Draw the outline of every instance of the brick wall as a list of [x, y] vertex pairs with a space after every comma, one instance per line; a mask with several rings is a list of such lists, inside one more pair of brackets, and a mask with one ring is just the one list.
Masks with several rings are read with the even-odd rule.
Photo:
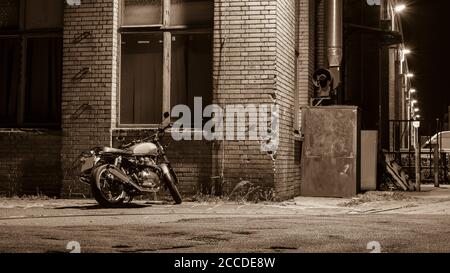
[[61, 179], [61, 164], [60, 160], [61, 144], [61, 135], [60, 131], [32, 130], [34, 131], [2, 130], [0, 133], [0, 195], [5, 196], [11, 196], [34, 195], [43, 194], [47, 196], [56, 197], [60, 197]]
[[296, 63], [296, 17], [296, 4], [294, 0], [288, 0], [284, 1], [277, 1], [277, 24], [276, 28], [277, 38], [277, 59], [276, 63], [277, 79], [277, 102], [281, 108], [280, 123], [280, 144], [277, 155], [276, 164], [276, 174], [275, 183], [277, 195], [283, 199], [289, 198], [299, 194], [300, 184], [300, 166], [295, 164], [294, 156], [295, 148], [294, 119], [298, 110], [294, 108], [295, 100], [295, 96], [297, 96], [295, 79], [296, 79], [295, 71]]
[[[63, 86], [62, 107], [63, 116], [62, 120], [63, 134], [62, 150], [63, 168], [63, 187], [62, 191], [64, 196], [75, 196], [87, 192], [87, 189], [76, 180], [76, 175], [73, 171], [73, 166], [79, 154], [92, 147], [111, 144], [111, 128], [114, 122], [116, 85], [117, 49], [118, 0], [83, 0], [81, 6], [77, 7], [66, 6], [64, 20]], [[90, 33], [84, 40], [77, 41], [84, 33]], [[86, 75], [80, 74], [85, 69]]]
[[312, 76], [316, 69], [316, 60], [315, 43], [317, 35], [324, 35], [324, 33], [316, 35], [315, 31], [316, 25], [316, 7], [315, 0], [300, 0], [299, 3], [299, 38], [298, 75], [298, 79], [300, 103], [300, 107], [309, 105], [309, 100], [312, 95], [313, 97], [314, 87], [312, 80]]
[[[219, 0], [215, 4], [214, 47], [214, 91], [213, 102], [224, 107], [228, 104], [272, 104], [271, 96], [276, 93], [276, 54], [277, 46], [276, 37], [277, 11], [276, 0], [261, 1]], [[249, 181], [259, 186], [274, 187], [274, 163], [267, 153], [261, 152], [261, 144], [256, 141], [224, 141], [215, 143], [213, 153], [213, 175], [224, 175], [225, 190], [230, 191], [239, 181]], [[245, 127], [238, 130], [245, 130]]]
[[[312, 11], [313, 1], [300, 1], [300, 20], [296, 21], [296, 0], [278, 1], [248, 1], [222, 0], [215, 3], [214, 54], [214, 102], [220, 105], [235, 103], [257, 104], [262, 103], [273, 103], [271, 96], [275, 96], [281, 110], [280, 121], [280, 146], [274, 161], [267, 153], [260, 152], [260, 143], [229, 141], [217, 144], [218, 150], [213, 152], [216, 167], [212, 172], [221, 175], [223, 163], [224, 180], [233, 185], [242, 180], [246, 180], [275, 188], [278, 198], [285, 199], [300, 193], [300, 167], [295, 152], [300, 153], [294, 132], [294, 120], [296, 116], [296, 99], [300, 99], [302, 105], [307, 104], [312, 90], [309, 77], [314, 68], [314, 44]], [[295, 76], [296, 56], [296, 30], [298, 30], [300, 39], [298, 65], [298, 92], [296, 88]], [[221, 152], [221, 145], [225, 145], [226, 151], [225, 156]], [[301, 29], [297, 28], [297, 22], [301, 25]]]

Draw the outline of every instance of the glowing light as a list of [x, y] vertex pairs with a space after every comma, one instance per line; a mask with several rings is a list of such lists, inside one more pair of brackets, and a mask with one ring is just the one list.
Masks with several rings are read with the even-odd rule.
[[417, 90], [415, 89], [410, 89], [410, 93], [413, 94], [417, 92]]
[[414, 74], [413, 73], [410, 73], [406, 74], [406, 77], [411, 78], [415, 77], [414, 76]]
[[407, 55], [412, 53], [413, 52], [409, 49], [404, 49], [403, 52], [404, 55]]
[[394, 10], [396, 13], [400, 13], [406, 9], [406, 5], [402, 4], [398, 4], [400, 5], [396, 5], [394, 8]]
[[414, 111], [416, 113], [420, 112], [420, 109], [419, 108], [415, 108]]

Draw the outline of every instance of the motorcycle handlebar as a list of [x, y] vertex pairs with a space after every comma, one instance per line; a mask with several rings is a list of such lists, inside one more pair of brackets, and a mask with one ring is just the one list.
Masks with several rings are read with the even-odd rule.
[[164, 127], [159, 127], [156, 132], [149, 137], [145, 138], [141, 140], [133, 140], [132, 142], [121, 146], [122, 149], [125, 149], [130, 147], [138, 143], [147, 141], [152, 140], [157, 141], [161, 138], [164, 137], [166, 130], [172, 128], [173, 124], [171, 123]]

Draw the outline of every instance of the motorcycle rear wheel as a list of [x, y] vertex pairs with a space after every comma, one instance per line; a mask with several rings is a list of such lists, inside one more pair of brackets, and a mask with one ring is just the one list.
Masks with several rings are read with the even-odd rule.
[[101, 166], [94, 170], [93, 174], [95, 179], [91, 182], [91, 190], [94, 197], [100, 206], [108, 208], [116, 208], [122, 206], [127, 196], [122, 183], [116, 180], [115, 177], [110, 174], [107, 168], [107, 164], [103, 166]]

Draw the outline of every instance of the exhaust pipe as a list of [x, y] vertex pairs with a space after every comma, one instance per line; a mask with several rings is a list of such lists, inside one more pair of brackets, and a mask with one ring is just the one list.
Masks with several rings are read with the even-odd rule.
[[137, 190], [141, 192], [147, 192], [152, 193], [152, 191], [147, 190], [143, 188], [136, 184], [133, 180], [123, 173], [120, 169], [113, 165], [109, 165], [108, 167], [108, 171], [119, 180], [124, 184], [126, 184], [130, 185]]
[[330, 71], [333, 75], [334, 88], [338, 87], [341, 81], [340, 72], [343, 56], [343, 0], [328, 0], [328, 50], [327, 48], [329, 67]]

